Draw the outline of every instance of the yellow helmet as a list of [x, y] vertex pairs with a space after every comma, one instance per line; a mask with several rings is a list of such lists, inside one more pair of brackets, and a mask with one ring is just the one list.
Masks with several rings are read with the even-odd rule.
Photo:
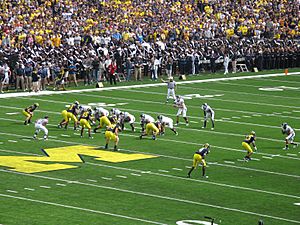
[[34, 106], [39, 107], [39, 103], [34, 103]]
[[251, 131], [251, 135], [256, 135], [255, 131]]

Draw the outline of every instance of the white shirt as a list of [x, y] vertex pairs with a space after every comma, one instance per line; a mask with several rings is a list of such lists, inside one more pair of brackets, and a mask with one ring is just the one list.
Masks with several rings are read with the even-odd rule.
[[147, 122], [154, 123], [155, 121], [153, 117], [149, 115], [146, 114], [145, 113], [143, 118], [141, 118], [141, 122], [143, 123]]
[[102, 107], [97, 107], [95, 111], [97, 114], [98, 112], [100, 116], [101, 115], [108, 116], [109, 115], [109, 111], [105, 109]]
[[181, 96], [180, 98], [177, 98], [175, 104], [176, 104], [178, 108], [185, 109], [186, 111], [187, 108], [185, 104], [184, 100]]
[[293, 128], [288, 125], [285, 127], [287, 128], [282, 130], [288, 135], [295, 133], [293, 129]]
[[167, 83], [168, 89], [174, 89], [176, 85], [176, 82], [174, 81], [168, 81]]
[[119, 116], [121, 112], [119, 109], [113, 108], [112, 111], [111, 111], [113, 115]]
[[167, 125], [173, 124], [173, 120], [171, 118], [164, 116], [160, 116], [162, 117], [159, 121], [164, 124]]
[[206, 114], [212, 114], [210, 115], [214, 114], [214, 110], [208, 105], [207, 106], [205, 109], [202, 110], [204, 110]]
[[37, 125], [41, 125], [46, 126], [48, 122], [48, 119], [38, 119], [36, 122]]

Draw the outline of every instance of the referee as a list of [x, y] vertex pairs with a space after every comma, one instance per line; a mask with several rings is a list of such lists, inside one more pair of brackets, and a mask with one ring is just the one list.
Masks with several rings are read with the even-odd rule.
[[176, 82], [174, 81], [172, 76], [168, 79], [170, 80], [164, 81], [166, 80], [161, 79], [162, 82], [167, 83], [168, 90], [167, 94], [167, 98], [166, 103], [168, 103], [170, 95], [172, 95], [172, 96], [174, 100], [176, 99], [175, 90], [176, 86]]

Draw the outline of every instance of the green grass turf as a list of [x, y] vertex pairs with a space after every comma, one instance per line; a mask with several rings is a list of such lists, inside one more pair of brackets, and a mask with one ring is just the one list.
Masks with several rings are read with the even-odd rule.
[[[293, 205], [300, 202], [300, 171], [299, 167], [300, 147], [283, 152], [284, 138], [280, 130], [281, 123], [287, 122], [294, 128], [300, 129], [300, 75], [230, 81], [187, 84], [178, 85], [177, 94], [184, 95], [197, 94], [202, 95], [221, 95], [216, 97], [206, 97], [186, 99], [190, 126], [186, 128], [182, 119], [178, 127], [179, 136], [175, 136], [171, 131], [167, 129], [165, 136], [159, 136], [155, 142], [149, 137], [139, 140], [139, 130], [133, 134], [129, 128], [120, 134], [120, 152], [126, 154], [142, 153], [159, 156], [156, 158], [114, 163], [96, 160], [90, 156], [82, 156], [86, 163], [59, 162], [68, 165], [79, 166], [77, 168], [30, 174], [14, 172], [4, 167], [0, 170], [1, 179], [0, 192], [0, 224], [41, 224], [45, 225], [64, 224], [173, 224], [182, 220], [205, 220], [204, 215], [216, 218], [215, 222], [220, 225], [255, 225], [259, 219], [263, 219], [266, 225], [300, 224], [300, 206]], [[140, 113], [147, 113], [155, 117], [160, 113], [175, 118], [176, 110], [171, 103], [165, 104], [166, 86], [105, 91], [98, 90], [81, 93], [63, 93], [54, 95], [0, 99], [1, 114], [0, 119], [0, 156], [45, 156], [41, 149], [78, 145], [87, 145], [101, 148], [104, 144], [104, 135], [100, 133], [94, 134], [94, 139], [80, 138], [71, 125], [67, 131], [56, 127], [62, 118], [60, 113], [67, 105], [77, 99], [81, 104], [96, 103], [114, 104], [121, 103], [127, 104], [114, 106], [110, 105], [105, 108], [117, 107], [135, 115], [138, 127]], [[22, 109], [36, 101], [41, 107], [35, 112], [34, 119], [49, 115], [49, 141], [31, 140], [34, 130], [33, 124], [27, 127], [23, 125]], [[206, 157], [208, 179], [201, 178], [201, 169], [194, 170], [190, 179], [186, 178], [188, 169], [191, 165], [193, 153], [205, 142], [211, 143], [211, 153]], [[256, 130], [258, 151], [253, 155], [255, 159], [247, 163], [241, 161], [246, 153], [241, 147], [242, 139], [252, 130]], [[210, 122], [206, 130], [201, 129], [203, 114], [199, 106], [205, 102], [212, 106], [216, 113], [216, 130], [210, 131]], [[277, 87], [279, 86], [295, 87], [281, 91], [261, 91], [259, 87]], [[207, 79], [221, 77], [208, 74], [190, 78]], [[5, 114], [15, 112], [19, 114]]]

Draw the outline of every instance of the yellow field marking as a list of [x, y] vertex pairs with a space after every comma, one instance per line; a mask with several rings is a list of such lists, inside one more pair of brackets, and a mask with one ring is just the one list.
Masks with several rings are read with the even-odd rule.
[[[74, 165], [60, 164], [63, 163], [80, 163], [84, 162], [81, 157], [81, 155], [95, 157], [95, 160], [99, 160], [113, 163], [117, 163], [130, 161], [144, 159], [156, 158], [158, 156], [142, 154], [132, 154], [116, 152], [112, 152], [101, 150], [96, 149], [95, 147], [79, 145], [75, 145], [77, 146], [72, 146], [53, 148], [43, 150], [47, 156], [0, 156], [0, 166], [7, 167], [14, 171], [26, 173], [33, 173], [50, 171], [68, 169], [75, 168], [79, 167]], [[62, 162], [58, 163], [44, 164], [41, 162]]]

